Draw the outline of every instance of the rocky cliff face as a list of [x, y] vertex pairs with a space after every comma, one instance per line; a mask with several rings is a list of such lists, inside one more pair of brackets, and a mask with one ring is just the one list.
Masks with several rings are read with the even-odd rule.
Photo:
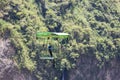
[[[114, 56], [120, 55], [120, 9], [119, 0], [0, 0], [0, 36], [5, 37], [3, 38], [16, 37], [18, 34], [20, 38], [21, 36], [21, 40], [16, 41], [16, 39], [12, 40], [17, 49], [14, 49], [10, 43], [10, 39], [4, 39], [0, 38], [0, 80], [61, 80], [61, 73], [52, 67], [52, 62], [48, 60], [45, 61], [39, 60], [40, 48], [39, 40], [33, 42], [33, 38], [32, 34], [38, 31], [62, 32], [66, 32], [70, 33], [71, 37], [69, 41], [69, 48], [62, 52], [63, 54], [56, 57], [64, 58], [64, 60], [58, 60], [57, 65], [58, 70], [65, 66], [70, 69], [70, 71], [66, 71], [66, 75], [64, 75], [68, 78], [64, 80], [120, 80], [120, 73], [119, 75], [120, 70], [119, 66], [120, 64], [119, 60]], [[18, 69], [16, 63], [14, 59], [17, 57], [16, 62], [20, 64], [20, 69]], [[71, 68], [74, 67], [74, 63], [77, 67], [73, 69]], [[68, 63], [67, 66], [61, 63]], [[36, 79], [34, 78], [34, 74], [38, 78]], [[74, 60], [77, 59], [77, 62], [75, 64]], [[20, 54], [19, 56], [15, 56], [16, 54]], [[101, 62], [97, 60], [102, 60]], [[87, 54], [85, 55], [81, 55], [82, 54]], [[78, 59], [79, 56], [80, 54], [80, 58]]]
[[15, 62], [12, 57], [15, 55], [15, 50], [13, 49], [11, 43], [10, 45], [10, 40], [6, 39], [7, 40], [1, 39], [0, 40], [0, 80], [35, 80], [35, 78], [26, 70], [21, 70], [21, 71], [17, 69]]
[[[77, 65], [75, 69], [71, 69], [71, 70], [67, 72], [68, 76], [68, 80], [120, 80], [120, 62], [117, 58], [115, 59], [111, 59], [111, 61], [107, 62], [106, 60], [105, 65], [100, 68], [98, 65], [99, 64], [100, 64], [95, 58], [94, 56], [90, 55], [80, 55], [82, 56], [78, 59], [76, 63]], [[33, 74], [32, 74], [28, 71], [24, 69], [21, 70], [21, 71], [17, 69], [15, 62], [12, 57], [13, 56], [15, 55], [15, 52], [13, 48], [12, 49], [12, 45], [10, 45], [10, 41], [8, 39], [6, 40], [0, 39], [0, 80], [38, 80], [36, 79], [35, 78]]]
[[69, 79], [67, 80], [120, 80], [120, 62], [117, 58], [115, 59], [111, 59], [111, 61], [107, 62], [105, 62], [105, 65], [100, 68], [98, 65], [99, 64], [101, 64], [93, 57], [95, 56], [92, 56], [82, 55], [78, 61], [77, 60], [77, 64], [76, 69], [74, 69], [70, 71], [69, 70], [68, 76], [69, 74]]

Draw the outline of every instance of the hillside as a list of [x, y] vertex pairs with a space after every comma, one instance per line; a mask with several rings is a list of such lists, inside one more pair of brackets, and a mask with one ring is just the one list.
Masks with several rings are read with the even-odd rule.
[[[0, 45], [1, 43], [0, 50], [0, 80], [60, 80], [64, 69], [66, 69], [65, 74], [65, 80], [120, 80], [120, 75], [118, 75], [120, 71], [119, 65], [120, 57], [120, 0], [0, 0]], [[50, 60], [41, 60], [40, 58], [43, 41], [38, 39], [34, 39], [34, 34], [39, 31], [40, 32], [65, 32], [70, 34], [69, 40], [65, 46], [65, 50], [60, 53], [55, 53], [57, 54], [54, 67], [53, 66], [53, 62]], [[61, 42], [63, 46], [65, 44]], [[7, 75], [10, 78], [6, 78]]]

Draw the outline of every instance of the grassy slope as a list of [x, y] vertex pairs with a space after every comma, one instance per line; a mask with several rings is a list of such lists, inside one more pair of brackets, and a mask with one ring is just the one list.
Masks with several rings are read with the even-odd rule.
[[[3, 35], [7, 37], [18, 37], [18, 34], [20, 38], [12, 38], [11, 40], [14, 45], [16, 49], [16, 54], [15, 59], [18, 63], [18, 67], [22, 68], [26, 68], [31, 71], [38, 71], [34, 73], [38, 76], [37, 77], [41, 78], [40, 76], [44, 76], [46, 75], [45, 71], [48, 71], [47, 67], [43, 71], [41, 68], [52, 64], [49, 62], [45, 62], [47, 63], [46, 65], [39, 63], [39, 61], [36, 56], [37, 56], [36, 51], [37, 53], [39, 49], [39, 45], [38, 41], [34, 41], [32, 34], [37, 31], [55, 31], [60, 32], [58, 31], [66, 32], [70, 33], [71, 37], [70, 38], [68, 47], [66, 48], [66, 52], [62, 53], [67, 53], [59, 56], [64, 58], [57, 63], [60, 63], [56, 65], [57, 69], [58, 70], [59, 70], [64, 67], [67, 67], [67, 69], [70, 69], [75, 66], [75, 60], [82, 54], [91, 54], [95, 55], [98, 60], [102, 62], [101, 66], [104, 62], [105, 61], [109, 61], [109, 59], [113, 58], [119, 55], [120, 47], [120, 11], [119, 6], [120, 8], [120, 2], [114, 2], [106, 0], [94, 0], [88, 1], [90, 0], [76, 1], [73, 0], [69, 1], [57, 2], [45, 0], [47, 1], [44, 4], [44, 0], [38, 1], [40, 0], [11, 0], [5, 0], [7, 1], [1, 0], [0, 4], [1, 8], [0, 18], [0, 31], [1, 31], [0, 35], [3, 36]], [[51, 76], [49, 75], [54, 73], [56, 72], [51, 72], [53, 73], [48, 74], [49, 79]], [[7, 35], [4, 33], [9, 33], [12, 35]], [[51, 65], [50, 68], [52, 69]], [[59, 73], [57, 76], [60, 75]], [[67, 64], [66, 66], [64, 65]], [[42, 75], [41, 74], [42, 71]]]

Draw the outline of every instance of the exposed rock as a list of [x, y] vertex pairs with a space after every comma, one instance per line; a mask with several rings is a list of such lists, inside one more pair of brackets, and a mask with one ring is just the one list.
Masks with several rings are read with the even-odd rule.
[[100, 68], [101, 67], [98, 67], [99, 62], [96, 60], [94, 56], [92, 56], [82, 55], [78, 61], [77, 60], [77, 65], [76, 69], [74, 69], [70, 71], [69, 71], [68, 75], [69, 73], [69, 79], [67, 80], [120, 80], [120, 62], [118, 60], [114, 59], [108, 62], [105, 62], [105, 65]]
[[15, 52], [11, 45], [10, 44], [10, 40], [6, 39], [8, 40], [0, 39], [0, 80], [36, 80], [34, 79], [33, 78], [33, 77], [31, 73], [28, 72], [30, 71], [24, 70], [20, 71], [17, 67], [15, 61], [11, 58], [14, 56]]

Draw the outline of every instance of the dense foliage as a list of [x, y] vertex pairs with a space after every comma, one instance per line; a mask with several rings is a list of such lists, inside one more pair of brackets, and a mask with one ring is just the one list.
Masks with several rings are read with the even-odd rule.
[[[56, 74], [53, 78], [52, 74], [54, 74], [58, 71], [60, 71], [64, 68], [70, 69], [75, 67], [76, 61], [82, 53], [83, 54], [90, 55], [94, 55], [99, 62], [101, 63], [97, 65], [101, 67], [104, 63], [104, 62], [111, 60], [113, 58], [120, 58], [120, 7], [119, 3], [120, 4], [119, 0], [65, 0], [0, 0], [0, 36], [4, 38], [5, 39], [11, 39], [11, 43], [15, 49], [16, 50], [16, 54], [14, 58], [15, 60], [18, 64], [18, 68], [23, 69], [21, 68], [25, 68], [29, 70], [33, 73], [35, 73], [36, 77], [40, 80], [48, 77], [51, 80], [55, 79], [55, 80], [62, 74]], [[67, 49], [63, 51], [56, 57], [59, 57], [54, 60], [58, 62], [55, 64], [55, 69], [52, 69], [52, 61], [46, 60], [48, 61], [43, 61], [39, 59], [40, 51], [43, 47], [39, 44], [43, 42], [44, 41], [36, 40], [34, 39], [34, 35], [37, 31], [46, 32], [44, 31], [57, 32], [66, 32], [70, 34], [69, 43], [66, 45], [62, 44], [67, 48], [64, 49]], [[45, 73], [47, 72], [51, 69], [53, 71], [50, 73]], [[44, 67], [45, 69], [42, 68]]]

